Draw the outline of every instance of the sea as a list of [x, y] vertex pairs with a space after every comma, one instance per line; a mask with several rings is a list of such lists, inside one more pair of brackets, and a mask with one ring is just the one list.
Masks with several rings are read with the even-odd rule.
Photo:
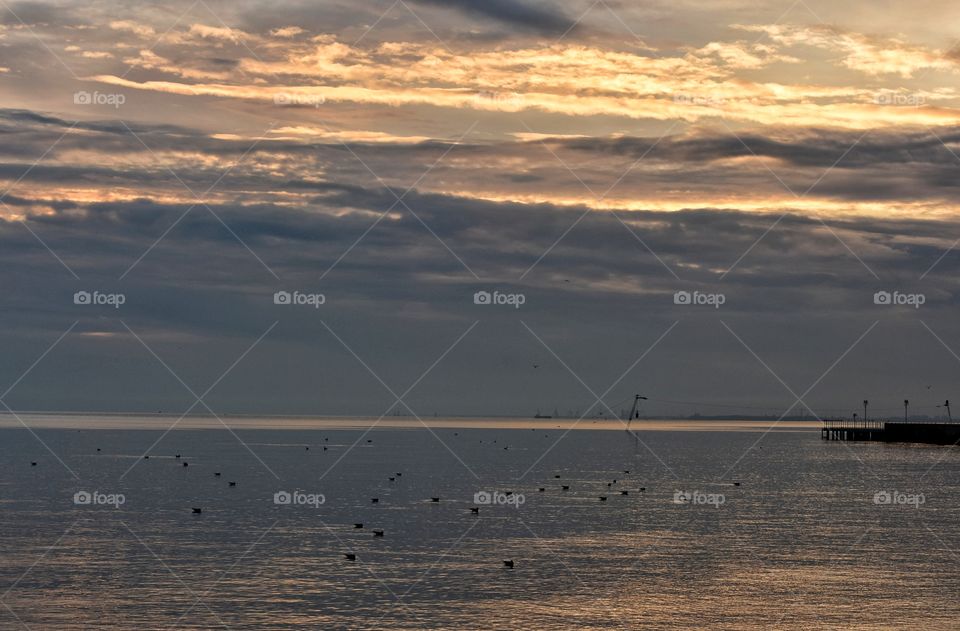
[[167, 416], [21, 414], [0, 416], [0, 629], [958, 629], [960, 582], [960, 452], [954, 447], [823, 441], [816, 422], [634, 420], [627, 430], [620, 421], [557, 419], [171, 417]]

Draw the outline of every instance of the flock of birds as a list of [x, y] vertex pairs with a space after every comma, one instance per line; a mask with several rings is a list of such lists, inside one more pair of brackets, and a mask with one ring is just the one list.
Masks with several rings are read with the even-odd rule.
[[[381, 528], [375, 528], [371, 530], [373, 537], [385, 537], [385, 531]], [[357, 561], [357, 554], [353, 552], [343, 552], [344, 558], [350, 561]], [[614, 477], [610, 482], [606, 482], [606, 487], [611, 490], [622, 481]], [[514, 559], [505, 559], [502, 564], [506, 568], [514, 568], [515, 564]], [[402, 472], [397, 472], [393, 475], [388, 477], [389, 482], [395, 482], [397, 478], [402, 477]], [[470, 514], [479, 516], [480, 506], [469, 507]], [[202, 507], [191, 507], [192, 514], [202, 514]], [[431, 496], [430, 503], [440, 503], [442, 498], [438, 496]], [[569, 484], [560, 484], [561, 492], [569, 491], [571, 487]], [[354, 529], [364, 529], [364, 523], [358, 522], [353, 524]], [[609, 499], [607, 495], [599, 495], [597, 499], [601, 502], [605, 502]], [[629, 489], [620, 489], [619, 494], [623, 496], [629, 495]], [[379, 497], [371, 497], [371, 503], [377, 505], [380, 501]], [[538, 493], [546, 493], [546, 487], [541, 486], [536, 489]], [[237, 481], [228, 481], [228, 487], [237, 487]], [[503, 491], [503, 495], [508, 497], [514, 495], [513, 491]], [[218, 478], [223, 476], [220, 471], [214, 471], [213, 476]], [[177, 460], [182, 460], [182, 454], [178, 453], [173, 457]], [[143, 454], [143, 460], [150, 460], [149, 454]], [[182, 467], [188, 467], [190, 462], [182, 461]], [[554, 479], [561, 480], [561, 474], [554, 474]], [[638, 487], [639, 492], [645, 492], [647, 487]], [[623, 470], [623, 475], [629, 475], [631, 470]], [[37, 466], [38, 462], [32, 461], [30, 466]], [[740, 486], [740, 482], [734, 482], [734, 486]], [[323, 451], [327, 451], [328, 447], [324, 444]], [[368, 439], [366, 443], [373, 443], [372, 439]], [[328, 442], [330, 438], [324, 438], [324, 442]], [[503, 450], [508, 450], [509, 446], [504, 446]], [[305, 450], [309, 451], [310, 447], [306, 445]], [[459, 432], [454, 432], [454, 436], [458, 436]], [[96, 452], [101, 452], [101, 448], [97, 448]], [[495, 438], [492, 443], [498, 443]], [[546, 433], [544, 437], [550, 437]], [[478, 442], [483, 443], [482, 439]]]

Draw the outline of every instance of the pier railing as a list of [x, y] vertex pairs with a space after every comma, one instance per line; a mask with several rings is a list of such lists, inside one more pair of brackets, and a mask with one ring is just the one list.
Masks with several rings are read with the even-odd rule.
[[883, 430], [886, 422], [882, 420], [846, 419], [823, 419], [823, 429], [851, 430], [856, 429]]

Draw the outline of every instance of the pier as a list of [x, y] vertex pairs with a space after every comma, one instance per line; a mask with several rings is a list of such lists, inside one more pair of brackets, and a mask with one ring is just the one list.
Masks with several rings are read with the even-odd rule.
[[960, 444], [960, 423], [944, 422], [896, 422], [873, 420], [847, 419], [829, 419], [822, 421], [821, 438], [825, 440], [895, 442], [947, 445]]

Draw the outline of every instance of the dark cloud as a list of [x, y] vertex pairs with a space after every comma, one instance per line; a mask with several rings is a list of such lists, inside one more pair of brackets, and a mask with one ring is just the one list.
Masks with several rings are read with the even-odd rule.
[[521, 29], [547, 34], [561, 34], [576, 30], [577, 26], [575, 21], [564, 14], [555, 7], [545, 7], [518, 0], [413, 0], [420, 4], [456, 9], [466, 14], [486, 18]]

